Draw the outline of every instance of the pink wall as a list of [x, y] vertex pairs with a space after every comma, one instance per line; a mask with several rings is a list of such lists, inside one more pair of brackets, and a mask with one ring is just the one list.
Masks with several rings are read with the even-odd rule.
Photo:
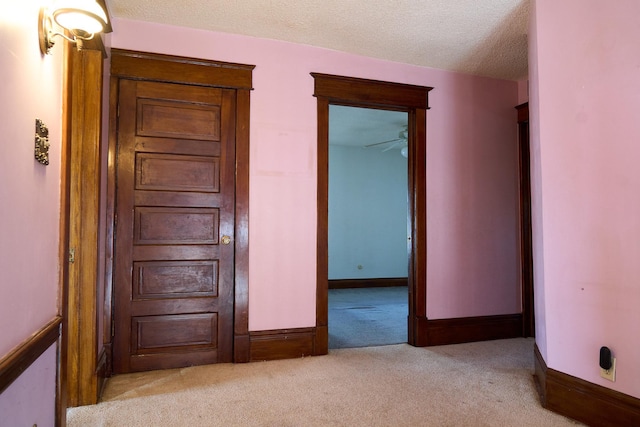
[[537, 21], [535, 3], [531, 5], [529, 35], [529, 94], [530, 144], [531, 201], [532, 217], [532, 242], [534, 278], [534, 301], [536, 344], [546, 361], [547, 348], [546, 339], [546, 317], [544, 275], [544, 261], [541, 205], [542, 206], [541, 166], [540, 162], [541, 156], [540, 150], [539, 121], [538, 67]]
[[119, 19], [115, 21], [112, 47], [242, 63], [254, 64], [254, 90], [251, 95], [250, 248], [250, 330], [259, 330], [315, 326], [316, 257], [316, 101], [313, 97], [313, 80], [309, 72], [319, 72], [436, 87], [430, 95], [431, 109], [428, 114], [428, 231], [429, 263], [428, 316], [434, 318], [517, 313], [520, 306], [517, 275], [515, 109], [518, 93], [516, 82], [481, 78], [379, 60], [303, 45]]
[[56, 345], [53, 345], [48, 349], [37, 360], [0, 395], [0, 426], [30, 426], [37, 425], [42, 427], [54, 426], [55, 413]]
[[528, 102], [529, 98], [529, 82], [528, 77], [522, 79], [517, 81], [518, 87], [518, 105]]
[[[536, 237], [537, 290], [543, 289], [541, 301], [546, 332], [544, 356], [549, 367], [640, 398], [640, 342], [637, 329], [640, 324], [640, 242], [640, 199], [638, 195], [640, 172], [638, 168], [640, 125], [637, 115], [640, 110], [640, 52], [636, 43], [640, 36], [640, 4], [635, 0], [606, 1], [602, 0], [567, 0], [562, 2], [538, 0], [533, 9], [535, 24], [531, 39], [536, 48], [532, 93], [537, 92], [539, 96], [532, 98], [537, 164], [534, 232]], [[610, 347], [617, 358], [617, 378], [615, 383], [599, 378], [598, 349], [605, 345]]]
[[[0, 273], [0, 358], [49, 322], [57, 314], [60, 175], [62, 47], [54, 46], [54, 55], [41, 57], [37, 36], [37, 20], [40, 1], [0, 2], [0, 100], [0, 201]], [[55, 352], [48, 351], [24, 374], [26, 379], [14, 384], [0, 396], [0, 405], [4, 408], [14, 408], [22, 396], [35, 385], [48, 380], [52, 385], [55, 378]], [[36, 420], [36, 414], [53, 408], [54, 395], [51, 388], [36, 387], [39, 391], [37, 395], [27, 392], [32, 398], [30, 410], [23, 412], [11, 425], [53, 425], [53, 412], [49, 411], [48, 418]], [[50, 164], [45, 167], [34, 160], [35, 118], [41, 118], [49, 127], [50, 151]]]

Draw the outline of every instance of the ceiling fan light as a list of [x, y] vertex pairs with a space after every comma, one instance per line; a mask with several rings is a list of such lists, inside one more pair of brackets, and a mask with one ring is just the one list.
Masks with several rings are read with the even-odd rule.
[[59, 0], [54, 2], [52, 9], [52, 16], [57, 24], [73, 33], [82, 37], [90, 37], [94, 34], [103, 31], [106, 25], [108, 19], [104, 10], [96, 1], [88, 0]]
[[401, 155], [405, 158], [408, 158], [408, 146], [404, 146], [400, 151]]

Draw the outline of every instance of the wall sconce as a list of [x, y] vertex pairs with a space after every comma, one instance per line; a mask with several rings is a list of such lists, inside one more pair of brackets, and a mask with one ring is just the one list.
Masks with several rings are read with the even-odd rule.
[[[104, 31], [108, 24], [108, 20], [105, 10], [94, 0], [55, 0], [50, 8], [41, 7], [39, 15], [39, 39], [41, 52], [48, 55], [54, 44], [53, 37], [60, 36], [75, 44], [79, 51], [82, 49], [83, 41], [92, 39], [96, 33]], [[62, 30], [62, 32], [53, 32], [52, 28], [54, 21]], [[65, 30], [70, 33], [70, 37], [64, 34]]]

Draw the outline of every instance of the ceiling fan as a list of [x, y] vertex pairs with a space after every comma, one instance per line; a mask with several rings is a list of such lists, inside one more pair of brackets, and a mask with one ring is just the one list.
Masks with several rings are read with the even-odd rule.
[[388, 144], [382, 149], [382, 153], [401, 146], [401, 153], [404, 157], [408, 157], [408, 126], [405, 125], [402, 130], [398, 133], [398, 137], [394, 139], [378, 142], [366, 145], [363, 147], [368, 148]]

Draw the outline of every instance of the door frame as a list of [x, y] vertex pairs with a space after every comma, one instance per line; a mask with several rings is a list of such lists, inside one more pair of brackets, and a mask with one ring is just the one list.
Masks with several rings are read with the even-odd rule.
[[317, 245], [315, 354], [328, 354], [328, 177], [329, 105], [338, 105], [408, 112], [408, 202], [409, 239], [408, 244], [408, 344], [415, 346], [427, 346], [426, 292], [427, 288], [426, 263], [427, 259], [426, 236], [427, 231], [426, 214], [426, 111], [429, 107], [428, 102], [428, 93], [434, 88], [428, 87], [316, 73], [310, 73], [314, 79], [314, 95], [317, 99]]
[[[250, 93], [252, 89], [252, 71], [256, 66], [116, 49], [111, 49], [110, 105], [107, 192], [107, 247], [105, 255], [107, 259], [105, 291], [104, 324], [110, 327], [113, 323], [113, 278], [115, 215], [115, 202], [118, 94], [119, 80], [124, 79], [154, 81], [234, 89], [236, 90], [236, 125], [235, 192], [234, 283], [233, 362], [240, 363], [249, 361], [250, 349], [248, 326], [248, 289], [249, 259], [248, 231], [249, 223], [249, 131]], [[113, 340], [111, 327], [106, 343], [110, 346]], [[109, 350], [110, 361], [114, 357]]]
[[532, 237], [531, 208], [531, 183], [530, 160], [529, 125], [529, 115], [528, 102], [516, 106], [518, 117], [518, 146], [519, 194], [520, 260], [522, 307], [522, 337], [535, 337], [534, 287], [533, 266]]
[[61, 344], [59, 348], [57, 412], [57, 420], [64, 426], [67, 407], [97, 403], [100, 386], [98, 370], [98, 298], [99, 226], [100, 199], [102, 102], [103, 55], [101, 51], [89, 49], [78, 50], [65, 44], [65, 61], [63, 99], [61, 178], [60, 279], [61, 284], [60, 309], [63, 319]]

